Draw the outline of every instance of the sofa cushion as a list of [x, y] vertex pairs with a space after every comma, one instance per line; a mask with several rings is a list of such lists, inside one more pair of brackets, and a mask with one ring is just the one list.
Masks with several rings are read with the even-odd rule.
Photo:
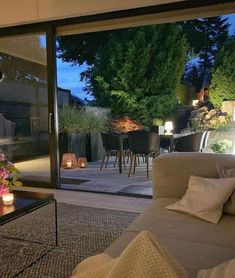
[[231, 165], [235, 165], [235, 156], [227, 154], [199, 153], [172, 153], [160, 155], [156, 158], [152, 166], [153, 192], [153, 198], [182, 198], [182, 197], [187, 189], [188, 182], [191, 175], [204, 177], [207, 178], [219, 178], [218, 172], [216, 168], [216, 164], [220, 164], [223, 168], [231, 168]]
[[182, 214], [174, 211], [167, 210], [165, 207], [177, 201], [179, 199], [171, 198], [162, 198], [154, 201], [152, 205], [136, 218], [134, 222], [128, 226], [127, 230], [134, 232], [139, 232], [143, 230], [147, 230], [154, 234], [190, 241], [219, 245], [225, 247], [231, 247], [235, 249], [235, 241], [234, 237], [235, 231], [235, 217], [230, 215], [224, 214], [220, 221], [218, 225], [203, 221], [186, 214]]
[[228, 199], [232, 193], [235, 187], [235, 178], [219, 179], [198, 177], [194, 176], [190, 176], [187, 190], [183, 197], [178, 201], [166, 207], [167, 209], [172, 210], [178, 211], [192, 215], [209, 222], [216, 224], [218, 223], [222, 215], [223, 207], [224, 204]]
[[232, 259], [235, 255], [235, 242], [234, 238], [235, 230], [235, 217], [230, 215], [225, 214], [222, 218], [218, 225], [215, 225], [187, 215], [165, 209], [166, 206], [177, 201], [179, 199], [171, 198], [161, 198], [154, 201], [152, 205], [139, 216], [136, 219], [118, 239], [106, 249], [107, 253], [114, 257], [119, 255], [126, 246], [135, 236], [135, 235], [144, 230], [148, 230], [151, 234], [155, 236], [159, 242], [169, 250], [186, 270], [190, 278], [196, 276], [198, 270], [212, 267], [221, 263], [225, 260]]
[[[224, 168], [222, 165], [218, 164], [217, 163], [216, 167], [219, 174], [220, 178], [228, 178], [235, 177], [235, 168]], [[223, 211], [229, 214], [234, 215], [235, 215], [235, 190], [229, 199], [224, 206]]]
[[200, 270], [198, 274], [197, 278], [231, 278], [235, 277], [235, 259], [233, 259], [228, 261], [227, 261], [213, 268], [208, 269], [204, 270]]

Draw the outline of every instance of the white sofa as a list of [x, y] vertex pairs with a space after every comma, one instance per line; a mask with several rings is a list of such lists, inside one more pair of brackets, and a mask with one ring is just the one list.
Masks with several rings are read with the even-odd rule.
[[210, 268], [230, 259], [235, 258], [235, 216], [224, 214], [220, 222], [216, 225], [179, 212], [171, 211], [164, 208], [183, 196], [186, 190], [190, 175], [201, 176], [211, 178], [219, 178], [216, 168], [216, 162], [226, 168], [235, 168], [235, 156], [231, 155], [225, 155], [198, 153], [174, 153], [159, 156], [153, 163], [153, 201], [152, 205], [135, 219], [135, 220], [120, 237], [104, 251], [113, 257], [117, 257], [127, 245], [137, 234], [143, 230], [147, 230], [151, 232], [161, 244], [165, 246], [176, 258], [188, 273], [188, 277], [196, 277], [198, 270]]

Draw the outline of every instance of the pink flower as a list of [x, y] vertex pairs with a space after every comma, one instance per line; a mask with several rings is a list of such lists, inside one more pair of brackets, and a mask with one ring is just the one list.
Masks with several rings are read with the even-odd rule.
[[13, 167], [14, 167], [14, 164], [11, 162], [9, 161], [7, 162], [8, 166]]
[[8, 170], [4, 168], [0, 168], [0, 178], [4, 180], [8, 178], [9, 176], [9, 171]]
[[1, 188], [0, 191], [0, 197], [4, 194], [9, 193], [9, 188], [5, 187], [6, 188]]
[[6, 158], [4, 154], [0, 153], [0, 161], [2, 162], [6, 160]]

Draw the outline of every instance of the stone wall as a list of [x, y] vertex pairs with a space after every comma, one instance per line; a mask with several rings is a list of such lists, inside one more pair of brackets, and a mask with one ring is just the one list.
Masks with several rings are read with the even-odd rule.
[[231, 101], [223, 101], [222, 103], [222, 107], [221, 109], [223, 113], [227, 113], [228, 115], [232, 116], [233, 120], [235, 120], [235, 100]]

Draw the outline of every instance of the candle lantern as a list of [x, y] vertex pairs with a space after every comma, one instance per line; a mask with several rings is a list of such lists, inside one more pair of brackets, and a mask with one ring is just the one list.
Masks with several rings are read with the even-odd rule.
[[14, 195], [11, 193], [5, 193], [7, 194], [3, 194], [2, 197], [2, 201], [4, 205], [8, 206], [13, 204], [14, 199]]
[[78, 160], [78, 167], [81, 168], [86, 168], [87, 166], [87, 161], [86, 157], [80, 157]]
[[64, 154], [63, 155], [61, 164], [61, 168], [62, 167], [65, 169], [72, 169], [77, 167], [77, 162], [76, 155], [73, 153], [66, 153]]

